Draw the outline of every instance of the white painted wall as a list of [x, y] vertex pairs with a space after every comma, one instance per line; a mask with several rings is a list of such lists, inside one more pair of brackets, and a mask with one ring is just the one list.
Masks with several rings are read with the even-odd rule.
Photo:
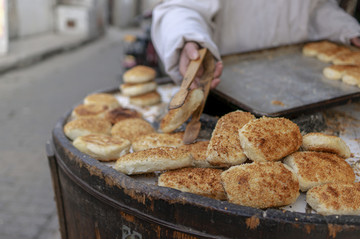
[[[64, 3], [75, 6], [88, 5], [92, 7], [97, 22], [93, 27], [97, 27], [99, 32], [104, 31], [108, 17], [108, 6], [107, 4], [109, 0], [8, 0], [9, 5], [8, 12], [8, 23], [10, 39], [21, 38], [49, 32], [56, 32], [58, 19], [56, 12], [57, 7]], [[131, 2], [136, 0], [127, 0]]]
[[55, 16], [54, 11], [56, 3], [56, 0], [9, 0], [12, 1], [16, 1], [17, 25], [17, 37], [24, 37], [28, 36], [47, 32], [54, 31], [54, 26]]

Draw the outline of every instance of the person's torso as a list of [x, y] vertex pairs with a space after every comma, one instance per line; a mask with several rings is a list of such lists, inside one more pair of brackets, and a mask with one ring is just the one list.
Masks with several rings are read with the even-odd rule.
[[311, 15], [319, 0], [251, 0], [227, 0], [221, 2], [221, 8], [216, 19], [217, 29], [215, 33], [215, 40], [218, 45], [222, 55], [231, 53], [248, 51], [265, 48], [273, 47], [286, 44], [290, 44], [305, 41], [308, 37], [308, 27]]

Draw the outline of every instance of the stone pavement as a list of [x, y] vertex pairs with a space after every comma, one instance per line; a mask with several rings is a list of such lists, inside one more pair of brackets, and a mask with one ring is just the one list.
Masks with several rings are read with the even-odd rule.
[[60, 238], [58, 221], [50, 173], [45, 150], [45, 143], [50, 137], [51, 131], [58, 119], [88, 94], [97, 90], [118, 87], [120, 78], [123, 72], [121, 65], [123, 53], [121, 40], [125, 32], [114, 29], [109, 29], [106, 35], [94, 41], [89, 42], [85, 39], [72, 36], [45, 35], [12, 44], [9, 56], [0, 57], [0, 186], [0, 239], [55, 239]]

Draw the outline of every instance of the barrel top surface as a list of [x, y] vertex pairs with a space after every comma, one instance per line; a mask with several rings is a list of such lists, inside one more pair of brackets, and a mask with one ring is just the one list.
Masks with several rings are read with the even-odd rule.
[[[230, 215], [235, 217], [257, 218], [261, 220], [268, 220], [276, 222], [281, 222], [293, 224], [315, 224], [319, 225], [324, 224], [328, 227], [332, 225], [353, 226], [360, 230], [360, 216], [344, 215], [335, 215], [325, 216], [314, 213], [295, 212], [290, 210], [270, 208], [264, 210], [237, 205], [226, 201], [221, 201], [189, 193], [182, 192], [171, 188], [167, 188], [145, 183], [142, 181], [119, 172], [89, 156], [82, 153], [75, 148], [70, 140], [65, 135], [63, 131], [63, 127], [71, 114], [71, 110], [59, 119], [54, 128], [52, 134], [52, 139], [54, 150], [58, 160], [62, 161], [64, 157], [68, 158], [72, 165], [65, 165], [70, 171], [78, 167], [87, 169], [90, 175], [95, 176], [104, 182], [104, 185], [111, 188], [116, 187], [122, 190], [131, 191], [140, 197], [148, 197], [154, 200], [166, 201], [171, 205], [177, 204], [182, 205], [195, 205], [202, 210], [210, 212], [214, 214]], [[359, 144], [353, 142], [354, 135], [360, 135], [359, 129], [360, 115], [360, 103], [353, 103], [343, 107], [339, 107], [327, 110], [325, 113], [326, 117], [326, 123], [331, 125], [327, 128], [331, 130], [336, 134], [342, 136], [349, 145], [353, 154], [352, 160], [358, 162], [360, 154]], [[248, 227], [251, 227], [252, 220], [246, 221]], [[340, 126], [345, 124], [349, 127], [345, 130]], [[102, 194], [102, 189], [96, 188], [97, 191]], [[206, 116], [203, 120], [207, 121]], [[81, 177], [81, 175], [76, 176]]]

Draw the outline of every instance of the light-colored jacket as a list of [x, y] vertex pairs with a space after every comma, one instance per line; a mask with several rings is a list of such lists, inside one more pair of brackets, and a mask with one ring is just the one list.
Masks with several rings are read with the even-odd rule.
[[154, 45], [164, 65], [165, 70], [175, 82], [180, 83], [182, 78], [178, 70], [179, 54], [186, 41], [196, 41], [202, 46], [208, 48], [217, 59], [221, 61], [221, 55], [243, 52], [289, 44], [322, 39], [327, 39], [348, 44], [350, 39], [360, 35], [360, 27], [357, 21], [338, 6], [336, 0], [212, 0], [168, 0], [159, 5], [154, 9], [151, 33]]

